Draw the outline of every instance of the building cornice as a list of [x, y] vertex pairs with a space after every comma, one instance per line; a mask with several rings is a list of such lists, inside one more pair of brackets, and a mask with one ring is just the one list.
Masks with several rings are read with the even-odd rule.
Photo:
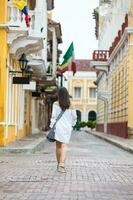
[[110, 65], [111, 61], [113, 60], [115, 56], [118, 52], [119, 50], [122, 46], [129, 34], [133, 34], [133, 28], [132, 27], [129, 27], [125, 28], [124, 34], [123, 34], [121, 39], [116, 47], [112, 53], [108, 61], [108, 65]]
[[0, 24], [0, 29], [2, 29], [9, 30], [9, 26], [6, 24]]

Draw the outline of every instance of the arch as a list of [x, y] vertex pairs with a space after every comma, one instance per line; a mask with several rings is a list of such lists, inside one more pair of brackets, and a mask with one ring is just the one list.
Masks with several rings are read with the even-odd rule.
[[81, 120], [81, 111], [80, 110], [76, 110], [77, 116], [77, 118], [80, 122]]
[[96, 119], [96, 115], [97, 115], [95, 111], [90, 111], [88, 114], [88, 120], [95, 121]]

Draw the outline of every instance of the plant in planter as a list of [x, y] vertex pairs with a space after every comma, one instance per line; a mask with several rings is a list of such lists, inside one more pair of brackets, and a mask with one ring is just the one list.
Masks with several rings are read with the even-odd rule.
[[96, 121], [89, 120], [87, 123], [87, 127], [92, 129], [96, 127]]

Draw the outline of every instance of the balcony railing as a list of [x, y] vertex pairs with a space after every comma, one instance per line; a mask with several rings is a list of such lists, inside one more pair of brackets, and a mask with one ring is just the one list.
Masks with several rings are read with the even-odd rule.
[[28, 12], [30, 18], [29, 27], [26, 25], [25, 19], [25, 15], [23, 14], [22, 13], [18, 8], [18, 7], [14, 5], [12, 0], [10, 0], [8, 3], [8, 9], [7, 22], [8, 26], [16, 28], [19, 27], [19, 30], [27, 30], [29, 31], [29, 35], [33, 36], [42, 37], [43, 37], [42, 30], [42, 28], [45, 26], [41, 23], [43, 23], [41, 19], [43, 18], [43, 11], [41, 12], [35, 9], [36, 10], [29, 10], [29, 14]]
[[104, 62], [105, 61], [106, 62], [108, 60], [109, 56], [109, 51], [107, 50], [95, 50], [93, 53], [93, 61], [100, 61]]
[[26, 28], [26, 26], [24, 18], [21, 12], [17, 7], [17, 6], [14, 5], [12, 1], [9, 1], [8, 4], [8, 9], [7, 22], [9, 26], [13, 27], [17, 27]]

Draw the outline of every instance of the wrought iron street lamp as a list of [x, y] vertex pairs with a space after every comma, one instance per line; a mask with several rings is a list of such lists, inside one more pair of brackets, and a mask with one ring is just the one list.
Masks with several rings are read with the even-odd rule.
[[26, 69], [26, 75], [27, 73], [30, 77], [33, 73], [33, 70], [31, 66], [28, 65]]
[[27, 66], [28, 60], [25, 54], [22, 54], [21, 58], [19, 60], [19, 64], [20, 68], [22, 71], [22, 72], [27, 69]]
[[[30, 82], [31, 75], [33, 74], [33, 70], [31, 66], [28, 66], [28, 60], [25, 54], [22, 54], [21, 58], [19, 60], [19, 66], [21, 71], [17, 71], [13, 70], [8, 72], [15, 74], [20, 73], [22, 73], [22, 76], [21, 77], [15, 76], [13, 78], [13, 84], [29, 84]], [[24, 73], [26, 76], [23, 76]]]
[[28, 74], [29, 73], [32, 72], [33, 74], [33, 71], [31, 67], [26, 65], [28, 64], [28, 60], [25, 54], [22, 54], [21, 58], [19, 60], [19, 66], [21, 71], [17, 71], [13, 70], [11, 72], [11, 70], [8, 72], [16, 74], [14, 73], [22, 73], [22, 75], [25, 70]]

